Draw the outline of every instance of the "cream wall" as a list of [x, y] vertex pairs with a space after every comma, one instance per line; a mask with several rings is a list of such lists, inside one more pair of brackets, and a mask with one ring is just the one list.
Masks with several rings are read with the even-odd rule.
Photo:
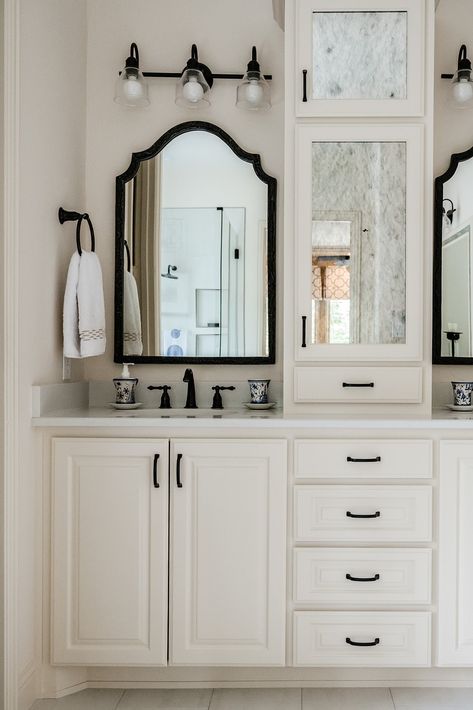
[[[277, 363], [273, 366], [219, 366], [218, 379], [225, 379], [228, 383], [246, 380], [250, 373], [282, 380], [282, 230], [283, 126], [283, 56], [284, 34], [274, 20], [271, 0], [218, 0], [172, 0], [88, 0], [87, 85], [87, 209], [93, 218], [104, 277], [107, 321], [107, 351], [104, 357], [90, 358], [85, 364], [86, 379], [110, 379], [120, 370], [113, 362], [114, 231], [115, 177], [128, 167], [132, 152], [147, 148], [164, 132], [177, 123], [196, 119], [209, 121], [223, 128], [247, 151], [261, 153], [264, 170], [278, 179], [278, 340]], [[138, 43], [142, 68], [176, 72], [185, 66], [193, 41], [198, 45], [200, 59], [216, 72], [243, 72], [250, 57], [252, 44], [256, 44], [263, 71], [274, 75], [272, 84], [273, 108], [269, 113], [255, 114], [238, 110], [234, 107], [237, 82], [216, 80], [211, 94], [212, 106], [206, 110], [189, 111], [174, 105], [175, 79], [150, 80], [151, 108], [144, 110], [127, 110], [113, 102], [114, 84], [118, 71], [123, 65], [132, 40]], [[148, 365], [135, 368], [136, 376], [156, 382], [182, 380], [184, 365]], [[196, 380], [215, 382], [215, 366], [195, 366]]]
[[[449, 82], [440, 78], [441, 73], [453, 73], [456, 69], [459, 49], [464, 42], [467, 46], [469, 57], [473, 58], [473, 2], [469, 0], [441, 0], [436, 13], [436, 50], [435, 73], [435, 128], [434, 151], [434, 176], [442, 174], [448, 167], [451, 154], [461, 152], [473, 146], [473, 112], [455, 110], [448, 106], [446, 101], [449, 89]], [[433, 366], [434, 404], [446, 401], [450, 395], [448, 383], [454, 379], [473, 379], [473, 366], [440, 366]]]
[[39, 517], [41, 503], [40, 462], [31, 426], [31, 384], [60, 381], [62, 376], [62, 323], [61, 308], [67, 264], [74, 245], [72, 229], [59, 226], [56, 210], [60, 204], [81, 209], [84, 205], [86, 4], [83, 0], [20, 0], [20, 51], [19, 242], [20, 260], [19, 283], [19, 426], [20, 458], [18, 488], [18, 645], [20, 708], [29, 704], [34, 688], [38, 657], [36, 628], [40, 595]]

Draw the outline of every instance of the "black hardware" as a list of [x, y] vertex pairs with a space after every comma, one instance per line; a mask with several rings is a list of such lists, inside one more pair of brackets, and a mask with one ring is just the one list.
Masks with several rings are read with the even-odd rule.
[[153, 468], [153, 484], [155, 488], [159, 488], [160, 487], [158, 479], [158, 461], [160, 457], [160, 453], [154, 455]]
[[343, 388], [374, 388], [375, 384], [374, 382], [364, 383], [349, 383], [343, 382], [342, 385]]
[[376, 511], [374, 514], [352, 514], [350, 511], [346, 511], [346, 516], [351, 518], [358, 519], [366, 519], [379, 518], [381, 514], [380, 511]]
[[380, 575], [376, 574], [372, 577], [363, 578], [351, 576], [350, 574], [346, 574], [346, 579], [351, 581], [360, 582], [372, 582], [377, 581], [380, 579]]
[[212, 403], [212, 409], [224, 409], [223, 404], [222, 397], [220, 392], [224, 390], [234, 391], [236, 387], [232, 386], [221, 386], [217, 385], [212, 387], [215, 392]]
[[463, 333], [462, 331], [442, 331], [445, 333], [446, 337], [451, 343], [451, 357], [455, 359], [455, 342], [458, 341]]
[[[115, 296], [114, 361], [118, 363], [131, 362], [139, 364], [170, 364], [179, 362], [193, 364], [238, 364], [253, 365], [274, 364], [276, 357], [276, 233], [277, 211], [277, 180], [262, 169], [261, 155], [249, 153], [241, 148], [230, 135], [219, 127], [209, 122], [192, 120], [174, 126], [163, 134], [155, 143], [145, 150], [133, 154], [128, 169], [116, 178], [115, 223]], [[125, 193], [127, 184], [135, 178], [142, 162], [150, 160], [160, 153], [172, 140], [186, 133], [200, 131], [214, 135], [225, 143], [236, 156], [250, 165], [258, 178], [267, 186], [267, 259], [265, 269], [267, 291], [268, 351], [266, 355], [256, 356], [231, 356], [193, 357], [185, 355], [181, 357], [162, 355], [125, 355], [124, 350], [123, 332], [124, 254], [125, 222]]]
[[[451, 199], [447, 198], [444, 198], [442, 202], [442, 207], [443, 213], [447, 218], [449, 221], [451, 225], [453, 221], [453, 216], [456, 211], [457, 211]], [[449, 202], [451, 204], [451, 208], [446, 210], [443, 208], [443, 204], [445, 201]]]
[[381, 462], [381, 458], [382, 457], [378, 456], [371, 458], [355, 458], [348, 456], [347, 458], [347, 462], [364, 463], [370, 463]]
[[361, 647], [372, 647], [377, 645], [381, 642], [379, 638], [375, 638], [375, 640], [371, 642], [358, 642], [352, 641], [348, 636], [346, 639], [346, 643], [352, 646]]
[[176, 471], [176, 480], [177, 486], [178, 488], [182, 488], [181, 473], [181, 462], [183, 455], [181, 454], [177, 454]]
[[130, 272], [131, 272], [131, 258], [130, 249], [127, 240], [124, 240], [124, 244], [126, 253], [127, 261], [127, 271]]
[[184, 373], [183, 382], [187, 383], [188, 386], [187, 391], [187, 396], [186, 401], [185, 408], [189, 408], [193, 409], [198, 407], [196, 403], [195, 386], [193, 373], [191, 368], [187, 368]]
[[305, 68], [302, 72], [303, 76], [303, 96], [302, 100], [303, 102], [307, 102], [307, 73], [308, 73], [306, 69]]
[[234, 251], [234, 259], [237, 260], [240, 258], [240, 251], [237, 247]]
[[[465, 79], [469, 80], [471, 72], [472, 66], [470, 61], [467, 56], [467, 47], [463, 44], [460, 49], [459, 52], [457, 65], [458, 79], [467, 78]], [[453, 79], [455, 75], [450, 73], [442, 73], [441, 76], [442, 79]]]
[[82, 221], [85, 220], [89, 227], [91, 242], [91, 251], [95, 253], [95, 236], [93, 226], [90, 218], [87, 213], [81, 213], [74, 211], [69, 211], [60, 207], [58, 211], [58, 219], [61, 224], [68, 221], [77, 221], [76, 234], [76, 248], [80, 256], [82, 253], [81, 242], [80, 237]]
[[172, 408], [168, 391], [172, 389], [172, 387], [167, 385], [157, 386], [150, 386], [146, 389], [151, 390], [158, 390], [162, 391], [161, 399], [159, 408], [164, 409], [168, 409]]
[[306, 346], [306, 326], [307, 316], [302, 316], [302, 343], [301, 347], [305, 348]]

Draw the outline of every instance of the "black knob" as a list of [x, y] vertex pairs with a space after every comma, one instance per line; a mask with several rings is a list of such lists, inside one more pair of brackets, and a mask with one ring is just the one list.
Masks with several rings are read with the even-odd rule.
[[232, 386], [221, 386], [217, 385], [212, 387], [215, 392], [212, 403], [212, 409], [224, 409], [223, 404], [222, 397], [220, 392], [224, 390], [234, 391], [236, 387]]
[[168, 391], [172, 389], [172, 387], [167, 385], [157, 386], [152, 386], [148, 386], [148, 390], [158, 390], [162, 391], [161, 399], [160, 404], [160, 408], [165, 409], [172, 408], [170, 398]]

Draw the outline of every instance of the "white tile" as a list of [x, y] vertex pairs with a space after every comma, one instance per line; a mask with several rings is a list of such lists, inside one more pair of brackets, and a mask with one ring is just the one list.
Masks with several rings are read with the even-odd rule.
[[212, 693], [212, 689], [186, 689], [166, 690], [126, 690], [117, 710], [208, 710]]
[[115, 710], [123, 693], [122, 689], [89, 689], [56, 700], [52, 699], [45, 699], [37, 700], [33, 705], [31, 710]]
[[344, 688], [340, 689], [324, 688], [311, 688], [302, 690], [302, 710], [393, 710], [394, 707], [389, 689], [385, 688]]
[[301, 706], [301, 689], [215, 689], [210, 706], [210, 710], [300, 710]]
[[465, 688], [393, 688], [392, 693], [396, 710], [471, 710], [473, 707], [473, 689]]

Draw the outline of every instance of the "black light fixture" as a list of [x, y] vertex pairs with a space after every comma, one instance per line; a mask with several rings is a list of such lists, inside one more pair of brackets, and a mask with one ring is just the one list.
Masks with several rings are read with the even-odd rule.
[[472, 65], [467, 56], [467, 47], [463, 44], [459, 50], [457, 70], [454, 74], [442, 74], [440, 78], [447, 79], [451, 79], [450, 103], [456, 108], [461, 109], [473, 108], [473, 82], [471, 77], [472, 69]]
[[[450, 227], [453, 221], [453, 216], [456, 211], [456, 207], [455, 209], [453, 203], [448, 197], [443, 200], [442, 207], [443, 221], [445, 226], [448, 228]], [[443, 205], [444, 202], [450, 203], [451, 207], [447, 210]]]
[[149, 105], [148, 88], [144, 78], [175, 78], [179, 80], [176, 87], [176, 104], [193, 109], [210, 105], [209, 94], [215, 79], [236, 80], [240, 81], [237, 92], [237, 106], [251, 110], [265, 110], [271, 107], [269, 86], [267, 82], [272, 80], [272, 75], [262, 75], [257, 58], [256, 47], [253, 47], [251, 60], [244, 75], [240, 73], [213, 73], [208, 66], [199, 61], [197, 46], [193, 43], [190, 57], [183, 71], [177, 72], [140, 71], [138, 48], [135, 42], [131, 44], [130, 55], [126, 60], [125, 67], [120, 73], [116, 86], [115, 101], [126, 106], [141, 107]]
[[148, 90], [148, 86], [139, 67], [139, 52], [136, 43], [132, 43], [130, 47], [130, 54], [126, 60], [124, 69], [120, 73], [116, 83], [115, 94], [114, 101], [129, 108], [142, 108], [149, 105]]

